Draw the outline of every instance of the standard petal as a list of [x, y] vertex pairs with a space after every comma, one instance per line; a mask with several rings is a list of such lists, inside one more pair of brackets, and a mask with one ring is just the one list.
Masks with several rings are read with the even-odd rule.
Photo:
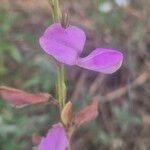
[[84, 58], [79, 58], [77, 62], [77, 65], [84, 68], [92, 70], [103, 73], [108, 74], [109, 74], [113, 73], [119, 69], [122, 63], [123, 59], [123, 54], [121, 52], [114, 50], [108, 49], [98, 48], [96, 49], [90, 54], [86, 57]]
[[68, 140], [66, 135], [65, 130], [62, 124], [60, 123], [53, 125], [52, 129], [50, 129], [46, 137], [43, 137], [38, 147], [38, 150], [66, 150], [66, 149], [68, 146]]
[[66, 28], [63, 28], [60, 23], [56, 23], [47, 28], [47, 29], [44, 34], [39, 40], [41, 46], [47, 54], [48, 54], [52, 56], [57, 60], [60, 62], [70, 65], [74, 65], [76, 61], [76, 60], [82, 51], [83, 49], [86, 37], [84, 32], [80, 29], [74, 26], [70, 26]]

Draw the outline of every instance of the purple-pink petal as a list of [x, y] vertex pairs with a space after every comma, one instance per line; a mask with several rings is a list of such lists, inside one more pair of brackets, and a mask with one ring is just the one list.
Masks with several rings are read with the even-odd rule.
[[79, 58], [77, 62], [77, 65], [84, 68], [92, 70], [103, 73], [108, 74], [113, 73], [119, 69], [122, 63], [123, 59], [123, 54], [121, 52], [114, 50], [109, 49], [97, 48], [86, 57], [84, 58]]
[[85, 43], [86, 37], [84, 31], [74, 26], [70, 26], [66, 28], [63, 28], [60, 23], [56, 23], [48, 27], [44, 34], [39, 40], [41, 46], [46, 53], [54, 57], [57, 61], [70, 65], [74, 65], [76, 62], [76, 60], [82, 51]]
[[38, 150], [66, 150], [66, 149], [68, 146], [68, 141], [65, 130], [62, 124], [60, 123], [53, 125], [52, 129], [50, 129], [47, 135], [45, 136], [47, 137], [43, 137], [38, 147]]

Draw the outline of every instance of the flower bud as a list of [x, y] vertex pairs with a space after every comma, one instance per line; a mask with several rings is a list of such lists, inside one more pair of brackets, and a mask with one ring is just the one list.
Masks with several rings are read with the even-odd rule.
[[72, 111], [72, 104], [70, 100], [64, 107], [61, 113], [61, 117], [62, 121], [64, 124], [64, 125], [69, 126], [67, 125], [71, 124], [71, 119], [72, 121], [71, 117]]

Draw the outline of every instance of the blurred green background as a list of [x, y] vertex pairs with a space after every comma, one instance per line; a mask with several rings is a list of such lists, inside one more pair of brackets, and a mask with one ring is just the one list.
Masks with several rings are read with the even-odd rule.
[[[150, 82], [150, 76], [149, 72], [150, 66], [150, 29], [150, 22], [149, 18], [150, 10], [150, 2], [146, 0], [75, 0], [60, 0], [61, 4], [61, 9], [64, 11], [68, 10], [70, 17], [70, 23], [78, 26], [86, 31], [87, 39], [83, 54], [85, 56], [96, 47], [104, 47], [118, 49], [124, 53], [124, 61], [123, 65], [119, 71], [111, 75], [105, 75], [75, 67], [70, 67], [66, 66], [66, 80], [68, 93], [67, 100], [72, 100], [75, 111], [85, 105], [95, 96], [99, 96], [100, 100], [99, 109], [99, 115], [96, 120], [82, 127], [76, 131], [72, 140], [73, 150], [149, 150], [150, 148]], [[39, 91], [44, 92], [48, 92], [55, 95], [55, 82], [56, 72], [51, 58], [46, 55], [41, 49], [39, 45], [38, 40], [47, 26], [53, 22], [50, 13], [50, 9], [47, 0], [0, 0], [0, 85], [4, 85], [22, 89], [28, 91], [34, 92]], [[33, 148], [32, 137], [33, 133], [44, 135], [53, 123], [58, 122], [58, 112], [56, 108], [50, 104], [46, 105], [39, 105], [18, 109], [12, 108], [0, 98], [0, 150], [29, 150]]]

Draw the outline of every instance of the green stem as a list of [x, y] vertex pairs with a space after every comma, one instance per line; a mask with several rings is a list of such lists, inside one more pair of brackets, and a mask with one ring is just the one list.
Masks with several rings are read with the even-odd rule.
[[[64, 107], [65, 106], [66, 92], [65, 80], [64, 65], [62, 63], [58, 63], [57, 68], [57, 88], [56, 93], [57, 91], [57, 96], [59, 104], [60, 112], [61, 114], [61, 111]], [[52, 10], [52, 14], [54, 22], [60, 22], [60, 17], [61, 13], [59, 4], [59, 0], [49, 0]], [[72, 132], [70, 129], [69, 134], [69, 141], [71, 138]], [[71, 145], [69, 144], [68, 150], [71, 150]]]
[[[63, 64], [59, 63], [57, 69], [57, 96], [59, 104], [60, 110], [62, 110], [65, 104], [66, 89], [65, 86], [64, 70], [64, 68]], [[59, 0], [49, 0], [52, 10], [53, 21], [56, 22], [60, 22], [60, 17], [61, 13], [59, 4]]]
[[72, 150], [71, 143], [71, 138], [74, 132], [74, 128], [75, 129], [73, 126], [69, 128], [67, 133], [68, 133], [69, 144], [68, 149], [68, 150]]
[[60, 77], [61, 81], [60, 79], [61, 83], [60, 82], [61, 89], [61, 95], [62, 109], [65, 105], [66, 92], [65, 79], [64, 66], [62, 63], [60, 66]]
[[52, 13], [53, 21], [56, 22], [60, 22], [60, 15], [61, 13], [59, 4], [59, 0], [49, 0], [50, 6], [51, 4]]
[[62, 110], [65, 104], [65, 99], [66, 95], [65, 84], [64, 72], [64, 68], [63, 64], [58, 64], [57, 71], [57, 92], [58, 98], [60, 109], [61, 110]]

